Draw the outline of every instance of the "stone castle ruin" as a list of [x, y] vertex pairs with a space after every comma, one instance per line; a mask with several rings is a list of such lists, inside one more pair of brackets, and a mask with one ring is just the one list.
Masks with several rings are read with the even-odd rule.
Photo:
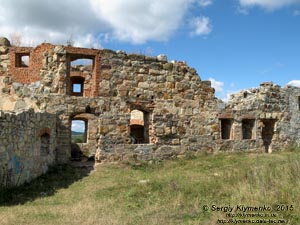
[[[191, 68], [184, 62], [169, 62], [164, 54], [156, 57], [134, 54], [127, 54], [122, 51], [117, 51], [81, 48], [44, 43], [34, 48], [11, 46], [7, 38], [0, 38], [0, 184], [7, 186], [18, 185], [29, 181], [47, 171], [49, 164], [64, 163], [81, 154], [92, 157], [98, 162], [129, 160], [158, 160], [183, 156], [188, 152], [249, 151], [259, 151], [266, 152], [279, 151], [298, 140], [300, 135], [300, 89], [295, 87], [282, 88], [270, 82], [261, 84], [259, 88], [243, 91], [233, 96], [227, 104], [216, 98], [210, 82], [201, 80], [195, 69]], [[72, 135], [71, 126], [73, 121], [82, 121], [85, 130], [83, 143], [72, 143]], [[72, 63], [79, 60], [89, 60], [89, 65], [76, 66]]]

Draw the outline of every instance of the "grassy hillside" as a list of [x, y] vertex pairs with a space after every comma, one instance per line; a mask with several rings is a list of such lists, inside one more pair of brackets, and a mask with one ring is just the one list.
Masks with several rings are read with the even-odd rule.
[[72, 131], [72, 142], [75, 143], [81, 143], [85, 142], [84, 133], [80, 132]]
[[72, 135], [76, 135], [74, 136], [79, 135], [83, 135], [84, 133], [85, 132], [80, 132], [72, 131]]
[[[1, 225], [12, 224], [39, 224], [43, 225], [48, 224], [101, 224], [107, 225], [134, 224], [217, 224], [217, 219], [263, 219], [284, 220], [288, 223], [278, 223], [281, 224], [300, 224], [300, 154], [293, 152], [271, 154], [230, 154], [204, 155], [160, 163], [154, 163], [150, 165], [129, 163], [118, 165], [99, 165], [97, 170], [88, 175], [85, 171], [76, 170], [68, 166], [54, 168], [47, 176], [43, 176], [31, 184], [8, 192], [2, 192], [0, 203], [0, 217]], [[265, 207], [265, 211], [260, 212], [268, 215], [249, 218], [250, 213], [255, 213], [248, 208], [245, 215], [239, 210], [243, 207]], [[244, 216], [244, 218], [232, 217], [226, 217], [226, 210], [231, 207], [235, 210], [231, 213], [242, 213], [237, 216]]]

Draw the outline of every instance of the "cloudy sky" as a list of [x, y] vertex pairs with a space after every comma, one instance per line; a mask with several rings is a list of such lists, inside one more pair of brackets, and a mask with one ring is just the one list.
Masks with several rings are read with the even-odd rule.
[[85, 132], [85, 125], [84, 121], [78, 120], [73, 120], [71, 125], [71, 129], [72, 131], [81, 132], [81, 133]]
[[228, 94], [239, 90], [258, 86], [262, 82], [271, 80], [282, 86], [288, 83], [300, 85], [300, 0], [136, 0], [23, 0], [0, 0], [0, 36], [12, 37], [21, 36], [23, 45], [34, 46], [42, 42], [50, 42], [58, 44], [65, 44], [71, 40], [75, 46], [101, 48], [107, 48], [115, 50], [124, 50], [130, 53], [140, 53], [150, 55], [166, 54], [169, 60], [181, 60], [196, 68], [202, 80], [211, 80], [220, 98], [225, 99]]

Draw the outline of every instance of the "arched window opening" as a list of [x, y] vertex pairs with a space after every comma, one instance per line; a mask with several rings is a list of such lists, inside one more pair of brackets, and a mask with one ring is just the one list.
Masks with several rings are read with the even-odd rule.
[[275, 130], [274, 132], [276, 120], [274, 119], [264, 119], [266, 120], [262, 120], [263, 124], [262, 131], [262, 137], [266, 153], [267, 152], [271, 152], [273, 150], [269, 147], [271, 147], [273, 136], [275, 132]]
[[69, 70], [70, 82], [69, 91], [70, 95], [75, 96], [83, 96], [88, 95], [90, 94], [90, 90], [86, 89], [83, 84], [88, 84], [93, 76], [95, 60], [95, 56], [83, 55], [79, 54], [70, 54], [69, 57], [69, 64], [68, 66]]
[[133, 144], [136, 144], [149, 143], [149, 113], [147, 112], [142, 111], [138, 110], [133, 110], [131, 111], [130, 124], [130, 134], [132, 141]]
[[87, 141], [87, 128], [88, 124], [86, 120], [75, 119], [73, 120], [72, 121], [71, 128], [71, 132], [72, 142], [75, 143], [86, 143]]
[[45, 156], [49, 155], [50, 151], [50, 135], [47, 133], [45, 133], [40, 136], [41, 140], [41, 144], [40, 151], [41, 156]]
[[78, 71], [82, 72], [86, 71], [88, 72], [92, 72], [94, 64], [94, 60], [93, 59], [85, 58], [81, 58], [71, 61], [71, 71]]

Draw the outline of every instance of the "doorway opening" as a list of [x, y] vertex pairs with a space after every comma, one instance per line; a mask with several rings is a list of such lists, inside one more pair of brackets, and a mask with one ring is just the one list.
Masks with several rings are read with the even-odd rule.
[[48, 156], [50, 152], [50, 135], [47, 133], [45, 133], [40, 136], [41, 140], [41, 144], [40, 151], [41, 156]]
[[255, 128], [254, 130], [255, 124], [255, 120], [253, 119], [246, 119], [242, 120], [242, 135], [243, 139], [255, 139]]
[[265, 150], [267, 153], [272, 151], [271, 147], [269, 146], [271, 145], [274, 133], [274, 129], [276, 121], [275, 119], [265, 119], [267, 120], [262, 120], [264, 126], [262, 128], [262, 137]]
[[134, 144], [145, 144], [149, 143], [149, 113], [144, 111], [136, 110], [136, 109], [131, 111], [130, 124], [130, 134], [132, 141], [130, 141]]
[[73, 119], [72, 121], [71, 128], [71, 132], [72, 142], [75, 143], [86, 143], [87, 141], [87, 128], [88, 124], [86, 120], [77, 119]]
[[227, 139], [232, 139], [232, 119], [221, 119], [221, 138], [227, 140], [225, 139], [229, 140]]

